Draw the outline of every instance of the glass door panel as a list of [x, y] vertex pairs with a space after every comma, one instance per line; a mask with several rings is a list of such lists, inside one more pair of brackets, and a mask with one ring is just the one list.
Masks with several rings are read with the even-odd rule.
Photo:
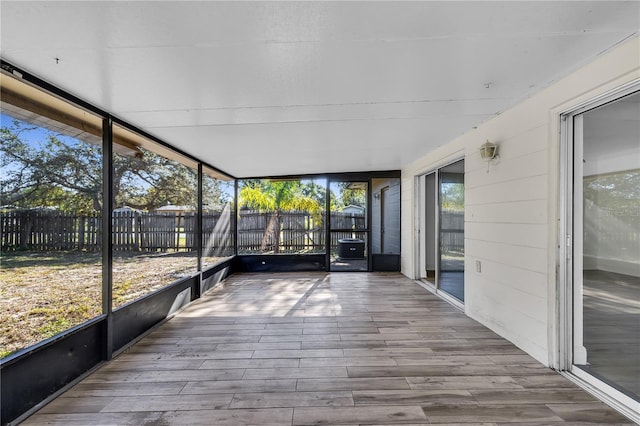
[[574, 231], [574, 364], [636, 400], [640, 399], [640, 95], [636, 93], [574, 117], [574, 224], [578, 231]]
[[369, 271], [368, 261], [369, 255], [368, 245], [369, 233], [367, 214], [368, 182], [338, 181], [330, 181], [329, 186], [330, 194], [329, 271]]
[[419, 221], [417, 248], [419, 255], [418, 259], [418, 278], [431, 286], [439, 293], [444, 293], [460, 302], [464, 302], [464, 159], [453, 163], [421, 176], [416, 180], [420, 202], [418, 209]]
[[440, 169], [439, 177], [439, 271], [438, 288], [459, 300], [464, 302], [464, 159]]

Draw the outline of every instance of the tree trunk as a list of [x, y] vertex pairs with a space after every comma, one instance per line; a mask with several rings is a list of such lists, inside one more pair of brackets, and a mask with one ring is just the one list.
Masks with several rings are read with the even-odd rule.
[[276, 220], [275, 221], [275, 226], [274, 233], [275, 231], [274, 240], [275, 241], [274, 252], [276, 254], [280, 252], [280, 211], [276, 211], [275, 216]]
[[280, 212], [276, 211], [271, 217], [270, 221], [265, 231], [261, 244], [261, 251], [264, 252], [268, 243], [269, 237], [273, 234], [274, 248], [274, 253], [279, 253], [280, 237]]
[[271, 216], [270, 220], [264, 232], [260, 248], [261, 252], [265, 251], [270, 237], [272, 233], [272, 229], [273, 229], [275, 225], [275, 221], [276, 219], [274, 214], [273, 216]]

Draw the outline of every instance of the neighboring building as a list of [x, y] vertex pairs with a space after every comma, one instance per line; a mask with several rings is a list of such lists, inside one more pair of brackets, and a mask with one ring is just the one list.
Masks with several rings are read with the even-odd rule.
[[350, 205], [348, 205], [341, 210], [342, 213], [349, 214], [360, 214], [358, 215], [364, 214], [365, 210], [365, 208], [360, 206]]
[[192, 213], [196, 211], [195, 207], [191, 206], [187, 206], [173, 205], [169, 204], [164, 206], [154, 209], [155, 212], [168, 213], [172, 213], [177, 215], [185, 213]]

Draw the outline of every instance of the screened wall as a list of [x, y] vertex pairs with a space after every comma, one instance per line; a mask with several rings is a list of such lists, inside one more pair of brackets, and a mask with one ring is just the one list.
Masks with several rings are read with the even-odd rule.
[[103, 159], [101, 118], [83, 109], [3, 75], [0, 122], [0, 212], [2, 263], [0, 270], [0, 358], [49, 338], [102, 314], [102, 213]]
[[238, 254], [316, 254], [325, 252], [325, 217], [326, 179], [305, 180], [299, 179], [284, 180], [251, 179], [240, 181], [238, 197]]
[[198, 276], [200, 272], [226, 261], [235, 253], [233, 219], [235, 182], [232, 178], [122, 123], [111, 123], [106, 114], [3, 72], [2, 79], [2, 112], [0, 116], [0, 211], [2, 262], [0, 273], [0, 359], [13, 355], [128, 304], [146, 297], [176, 282]]

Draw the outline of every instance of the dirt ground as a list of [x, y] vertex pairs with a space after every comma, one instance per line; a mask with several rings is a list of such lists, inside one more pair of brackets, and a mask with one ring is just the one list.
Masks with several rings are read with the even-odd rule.
[[[66, 252], [34, 253], [30, 252], [2, 253], [0, 260], [0, 358], [20, 349], [24, 348], [97, 316], [102, 313], [102, 271], [100, 253]], [[183, 277], [194, 273], [197, 268], [197, 260], [194, 253], [115, 256], [113, 262], [113, 309], [123, 305]]]

